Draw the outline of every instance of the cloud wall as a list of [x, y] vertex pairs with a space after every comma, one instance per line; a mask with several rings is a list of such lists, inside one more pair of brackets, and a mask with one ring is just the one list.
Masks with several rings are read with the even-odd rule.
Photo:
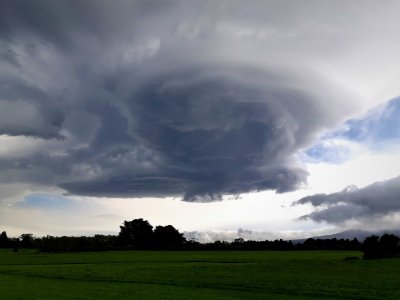
[[[72, 194], [105, 197], [157, 197], [176, 196], [188, 201], [212, 201], [222, 199], [222, 195], [264, 190], [274, 190], [279, 193], [295, 190], [306, 183], [307, 172], [294, 156], [298, 151], [307, 147], [323, 132], [336, 126], [346, 118], [369, 104], [357, 88], [361, 81], [341, 81], [339, 74], [355, 74], [351, 69], [363, 72], [362, 62], [386, 53], [389, 44], [399, 50], [399, 45], [380, 31], [396, 35], [398, 18], [392, 13], [397, 3], [388, 3], [378, 8], [368, 1], [359, 8], [350, 4], [345, 12], [339, 4], [256, 2], [184, 2], [34, 1], [3, 1], [0, 5], [0, 136], [8, 151], [0, 152], [0, 184], [8, 187], [12, 184], [31, 185], [47, 189], [60, 189]], [[352, 54], [369, 45], [378, 45], [380, 40], [389, 42], [384, 46], [371, 48], [370, 55], [356, 61], [344, 70]], [[380, 66], [368, 65], [367, 70], [381, 71], [382, 76], [393, 78], [395, 73], [384, 60]], [[385, 17], [383, 23], [377, 22], [374, 17]], [[371, 95], [381, 88], [377, 83]], [[391, 86], [385, 90], [389, 93], [396, 89]], [[360, 8], [365, 17], [358, 17]], [[380, 29], [371, 31], [378, 23]]]

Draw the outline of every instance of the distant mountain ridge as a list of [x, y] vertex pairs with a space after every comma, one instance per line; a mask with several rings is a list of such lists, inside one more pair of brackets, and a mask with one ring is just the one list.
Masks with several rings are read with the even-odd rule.
[[[366, 237], [373, 235], [377, 235], [380, 236], [386, 233], [391, 234], [393, 234], [397, 236], [400, 236], [400, 229], [395, 229], [393, 230], [384, 230], [376, 231], [354, 230], [349, 230], [328, 235], [316, 236], [311, 237], [311, 238], [316, 239], [331, 239], [335, 238], [338, 239], [346, 239], [353, 240], [351, 239], [357, 238], [360, 242], [364, 241]], [[302, 243], [308, 238], [303, 238], [305, 239], [297, 239], [291, 241], [295, 244]]]
[[400, 236], [400, 230], [396, 229], [398, 230], [385, 230], [375, 231], [355, 230], [349, 230], [329, 235], [319, 236], [314, 237], [314, 239], [330, 239], [334, 238], [341, 239], [351, 239], [356, 238], [360, 241], [362, 241], [367, 237], [372, 235], [376, 235], [380, 236], [386, 233], [393, 234], [399, 236]]
[[386, 233], [393, 234], [399, 236], [400, 236], [400, 229], [395, 229], [397, 230], [384, 230], [376, 231], [354, 230], [349, 230], [329, 235], [327, 235], [312, 237], [315, 239], [331, 239], [335, 238], [340, 239], [351, 239], [356, 238], [360, 241], [362, 241], [367, 237], [372, 235], [376, 235], [380, 236]]

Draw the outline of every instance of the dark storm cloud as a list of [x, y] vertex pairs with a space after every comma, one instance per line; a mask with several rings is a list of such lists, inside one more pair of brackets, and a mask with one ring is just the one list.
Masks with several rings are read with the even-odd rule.
[[304, 204], [309, 203], [316, 207], [321, 207], [323, 208], [303, 217], [318, 221], [325, 221], [331, 223], [340, 223], [345, 221], [379, 216], [383, 216], [400, 211], [400, 176], [386, 181], [375, 183], [360, 189], [354, 187], [350, 187], [340, 192], [329, 194], [318, 194], [300, 199], [296, 204]]
[[[62, 184], [69, 192], [86, 195], [129, 196], [174, 196], [183, 195], [184, 199], [202, 201], [220, 199], [223, 194], [236, 194], [246, 192], [271, 189], [281, 192], [287, 192], [295, 189], [306, 180], [307, 173], [293, 163], [293, 153], [310, 139], [313, 131], [321, 126], [320, 118], [325, 113], [325, 124], [329, 124], [330, 116], [312, 95], [291, 86], [292, 79], [282, 75], [222, 66], [192, 67], [185, 70], [172, 70], [163, 75], [156, 74], [136, 85], [136, 80], [128, 81], [129, 88], [126, 87], [126, 80], [121, 79], [121, 93], [119, 106], [127, 120], [128, 131], [132, 140], [132, 147], [141, 147], [146, 154], [142, 161], [143, 164], [148, 164], [149, 168], [138, 172], [139, 156], [132, 157], [127, 165], [134, 166], [134, 170], [123, 170], [123, 166], [109, 165], [110, 172], [106, 178], [86, 181], [79, 180]], [[106, 158], [93, 163], [105, 169]], [[309, 118], [308, 124], [302, 125], [302, 117]], [[282, 86], [274, 86], [277, 79]], [[320, 117], [312, 117], [317, 111]]]
[[0, 109], [0, 134], [5, 134], [13, 136], [22, 135], [38, 137], [46, 139], [51, 138], [63, 138], [59, 131], [64, 120], [64, 114], [60, 109], [59, 105], [50, 100], [45, 92], [37, 88], [30, 85], [19, 78], [5, 78], [1, 76], [1, 83], [0, 90], [1, 94]]
[[[96, 1], [17, 1], [1, 1], [0, 9], [0, 134], [6, 144], [9, 136], [18, 137], [13, 142], [27, 147], [22, 153], [12, 151], [0, 158], [1, 183], [34, 184], [62, 188], [73, 194], [111, 197], [180, 196], [189, 201], [209, 201], [221, 199], [223, 195], [271, 189], [280, 193], [296, 189], [306, 181], [307, 173], [293, 156], [299, 149], [307, 146], [321, 130], [332, 127], [354, 108], [351, 95], [299, 61], [299, 54], [322, 48], [322, 58], [334, 51], [329, 47], [300, 47], [299, 43], [310, 28], [300, 26], [309, 12], [300, 5], [301, 18], [289, 11], [284, 22], [273, 14], [275, 2], [250, 7], [242, 3], [143, 1], [128, 2]], [[333, 37], [342, 29], [329, 27], [310, 34], [325, 38], [316, 40], [321, 46], [326, 43], [324, 29]]]

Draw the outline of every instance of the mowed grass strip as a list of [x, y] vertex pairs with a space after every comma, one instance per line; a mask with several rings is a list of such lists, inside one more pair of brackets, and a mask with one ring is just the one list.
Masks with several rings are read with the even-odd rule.
[[192, 251], [131, 251], [80, 253], [15, 253], [4, 251], [0, 253], [0, 269], [1, 299], [110, 299], [116, 297], [120, 299], [300, 299], [400, 299], [400, 259], [394, 259], [367, 261], [359, 260], [342, 260], [346, 257], [355, 256], [361, 257], [361, 252], [329, 251], [301, 251], [285, 252], [263, 251]]

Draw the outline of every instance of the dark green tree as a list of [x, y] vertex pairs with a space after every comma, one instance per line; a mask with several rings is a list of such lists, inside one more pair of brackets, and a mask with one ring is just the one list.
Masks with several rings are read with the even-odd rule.
[[131, 221], [124, 221], [123, 225], [120, 228], [120, 232], [118, 237], [118, 241], [120, 245], [125, 247], [144, 248], [148, 248], [151, 246], [153, 233], [153, 228], [148, 221], [141, 219], [135, 219]]
[[184, 238], [182, 233], [181, 233], [171, 225], [166, 225], [168, 226], [157, 226], [154, 231], [153, 238], [154, 236], [154, 244], [157, 248], [166, 249], [173, 249], [181, 247], [186, 241], [186, 239]]
[[400, 255], [400, 238], [392, 234], [385, 234], [379, 238], [379, 237], [375, 235], [367, 237], [364, 242], [362, 249], [364, 253], [363, 259], [384, 258], [398, 256]]
[[20, 246], [23, 248], [32, 248], [34, 244], [34, 241], [33, 234], [29, 233], [25, 233], [27, 234], [22, 234], [20, 237]]
[[3, 231], [0, 235], [0, 248], [6, 248], [10, 247], [10, 241], [5, 231]]
[[400, 238], [392, 234], [385, 234], [379, 238], [379, 248], [383, 257], [392, 257], [397, 255], [395, 254], [398, 254]]
[[379, 256], [379, 251], [378, 247], [379, 243], [379, 236], [373, 235], [368, 237], [364, 240], [362, 247], [362, 249], [364, 253], [363, 258], [366, 259], [378, 258]]

